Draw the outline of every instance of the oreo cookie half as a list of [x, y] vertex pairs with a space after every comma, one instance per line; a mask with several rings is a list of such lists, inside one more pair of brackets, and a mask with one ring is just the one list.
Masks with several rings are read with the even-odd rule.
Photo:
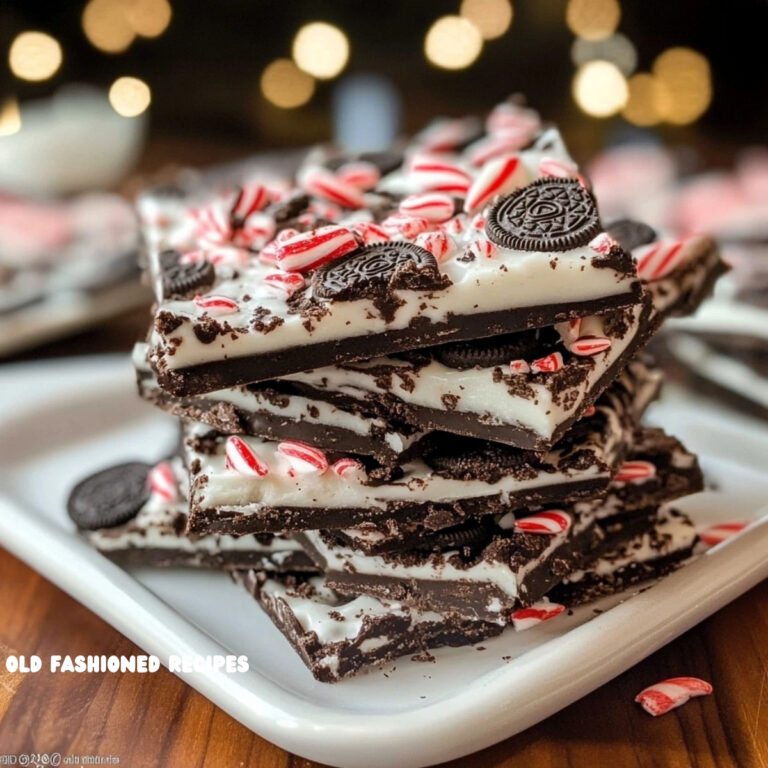
[[71, 492], [67, 504], [67, 512], [78, 528], [89, 530], [113, 527], [124, 523], [133, 518], [150, 497], [147, 479], [151, 466], [137, 461], [114, 466], [90, 476], [75, 486]]
[[363, 299], [380, 299], [386, 297], [393, 290], [399, 289], [422, 290], [434, 290], [446, 287], [448, 279], [441, 275], [435, 258], [426, 250], [412, 243], [402, 242], [387, 242], [370, 246], [330, 262], [316, 270], [312, 278], [313, 293], [318, 297], [343, 301]]
[[502, 247], [515, 250], [536, 251], [566, 251], [589, 243], [601, 230], [594, 198], [575, 179], [540, 179], [514, 192], [496, 203], [489, 213], [486, 223], [486, 233], [493, 242]]
[[545, 356], [555, 349], [559, 336], [553, 328], [543, 328], [464, 342], [457, 342], [433, 348], [431, 352], [435, 359], [447, 367], [458, 370], [467, 370], [475, 367], [486, 368], [507, 365], [511, 360], [530, 359]]
[[460, 549], [466, 547], [472, 548], [489, 541], [490, 537], [490, 533], [487, 527], [480, 522], [471, 522], [460, 527], [439, 531], [430, 537], [426, 546], [430, 548], [437, 547], [451, 549], [455, 548]]
[[161, 274], [162, 291], [164, 299], [178, 299], [187, 298], [194, 292], [211, 287], [215, 280], [215, 270], [212, 264], [204, 259], [196, 262], [186, 263], [181, 263], [181, 253], [175, 250], [166, 250], [159, 255]]
[[622, 219], [611, 223], [610, 225], [606, 226], [605, 231], [622, 246], [625, 251], [629, 252], [638, 247], [654, 242], [658, 238], [655, 230], [646, 224], [630, 219]]

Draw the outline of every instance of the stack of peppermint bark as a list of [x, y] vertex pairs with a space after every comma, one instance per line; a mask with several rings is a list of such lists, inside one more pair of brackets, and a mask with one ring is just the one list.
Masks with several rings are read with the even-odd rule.
[[139, 201], [147, 249], [147, 269], [158, 300], [147, 342], [134, 352], [141, 397], [180, 418], [180, 454], [153, 467], [138, 463], [108, 469], [82, 482], [71, 494], [69, 512], [97, 548], [116, 558], [158, 565], [192, 565], [227, 569], [253, 595], [319, 680], [335, 681], [369, 665], [443, 645], [456, 646], [553, 618], [569, 607], [664, 574], [689, 557], [697, 540], [691, 521], [668, 503], [702, 488], [697, 458], [664, 431], [639, 426], [643, 412], [659, 391], [660, 375], [639, 353], [666, 317], [693, 311], [723, 269], [713, 241], [701, 235], [671, 254], [650, 228], [632, 221], [603, 225], [587, 179], [580, 175], [555, 129], [541, 124], [536, 113], [512, 101], [497, 106], [486, 119], [437, 120], [400, 151], [349, 157], [329, 150], [313, 150], [293, 181], [252, 174], [228, 190], [197, 185], [149, 192]]

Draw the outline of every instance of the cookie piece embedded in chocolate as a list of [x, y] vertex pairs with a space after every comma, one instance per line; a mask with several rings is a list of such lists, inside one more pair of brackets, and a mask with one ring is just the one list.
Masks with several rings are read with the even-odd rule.
[[437, 290], [447, 287], [449, 280], [440, 273], [436, 260], [427, 250], [409, 242], [387, 242], [369, 246], [353, 253], [335, 260], [317, 269], [312, 278], [314, 296], [341, 301], [361, 300], [366, 298], [376, 300], [388, 296], [392, 290], [402, 289], [413, 290]]
[[79, 528], [89, 530], [114, 527], [126, 522], [134, 517], [148, 500], [149, 492], [147, 479], [151, 466], [140, 462], [131, 462], [108, 468], [88, 477], [75, 486], [71, 492], [67, 502], [67, 513]]
[[542, 357], [554, 350], [558, 340], [557, 334], [553, 328], [544, 328], [465, 342], [458, 342], [433, 348], [432, 353], [435, 359], [447, 367], [458, 370], [466, 370], [474, 367], [485, 368], [508, 365], [512, 360], [527, 359]]
[[213, 286], [215, 278], [215, 270], [212, 264], [205, 259], [193, 262], [182, 262], [182, 254], [175, 250], [166, 250], [159, 255], [163, 298], [168, 299], [180, 299], [187, 298], [195, 293]]
[[537, 251], [567, 251], [589, 243], [601, 230], [595, 202], [591, 194], [575, 179], [540, 179], [503, 198], [491, 209], [486, 222], [486, 233], [493, 242], [502, 247], [514, 250]]
[[606, 227], [605, 231], [622, 246], [625, 251], [630, 252], [636, 248], [654, 242], [657, 238], [657, 234], [653, 228], [646, 224], [641, 222], [629, 219], [622, 219], [613, 222]]

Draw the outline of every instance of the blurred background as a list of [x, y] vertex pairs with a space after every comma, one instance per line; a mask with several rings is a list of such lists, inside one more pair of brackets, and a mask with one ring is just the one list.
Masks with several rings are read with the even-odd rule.
[[[641, 215], [674, 231], [708, 227], [730, 239], [768, 240], [768, 156], [762, 146], [768, 139], [768, 64], [764, 50], [768, 0], [667, 0], [391, 0], [385, 4], [352, 0], [83, 0], [53, 3], [48, 0], [2, 0], [0, 15], [0, 335], [0, 356], [26, 357], [127, 348], [144, 327], [147, 294], [137, 294], [136, 241], [129, 200], [147, 183], [173, 179], [178, 167], [217, 164], [264, 152], [333, 141], [352, 150], [381, 148], [439, 116], [480, 115], [513, 92], [524, 93], [545, 120], [558, 123], [572, 154], [593, 179], [604, 213]], [[726, 207], [740, 215], [741, 230], [723, 232], [718, 218]], [[683, 206], [680, 185], [692, 177], [700, 180]], [[38, 345], [86, 329], [68, 342]]]

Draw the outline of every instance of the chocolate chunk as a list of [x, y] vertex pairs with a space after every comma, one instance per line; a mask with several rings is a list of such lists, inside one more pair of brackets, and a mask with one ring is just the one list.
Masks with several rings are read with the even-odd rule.
[[314, 294], [319, 297], [341, 301], [357, 300], [366, 298], [375, 300], [387, 297], [392, 290], [401, 289], [420, 290], [434, 290], [445, 288], [447, 279], [441, 275], [435, 258], [426, 250], [412, 243], [400, 242], [389, 242], [373, 245], [333, 261], [316, 270], [312, 279]]
[[620, 243], [624, 250], [629, 251], [646, 244], [653, 242], [657, 239], [657, 234], [649, 225], [629, 219], [622, 219], [611, 223], [606, 227], [606, 231], [609, 235]]
[[131, 462], [109, 468], [88, 477], [75, 486], [71, 492], [67, 504], [67, 510], [70, 517], [80, 529], [93, 530], [117, 526], [133, 518], [149, 498], [149, 490], [147, 481], [150, 465], [138, 462]]
[[494, 205], [487, 219], [486, 230], [488, 237], [496, 244], [509, 249], [532, 251], [566, 251], [588, 243], [600, 232], [600, 224], [594, 199], [575, 179], [540, 179], [514, 192]]
[[215, 279], [215, 270], [212, 264], [205, 259], [189, 263], [182, 263], [181, 258], [182, 254], [175, 250], [166, 250], [159, 255], [163, 295], [165, 299], [187, 298], [194, 292], [211, 287]]
[[271, 204], [266, 211], [274, 220], [278, 226], [296, 217], [306, 210], [310, 202], [309, 196], [304, 193], [297, 193], [289, 196], [284, 199]]
[[466, 342], [459, 342], [436, 347], [431, 351], [435, 358], [445, 366], [459, 370], [470, 369], [474, 367], [485, 368], [507, 365], [510, 361], [544, 356], [554, 349], [558, 339], [557, 333], [551, 327], [498, 336]]

